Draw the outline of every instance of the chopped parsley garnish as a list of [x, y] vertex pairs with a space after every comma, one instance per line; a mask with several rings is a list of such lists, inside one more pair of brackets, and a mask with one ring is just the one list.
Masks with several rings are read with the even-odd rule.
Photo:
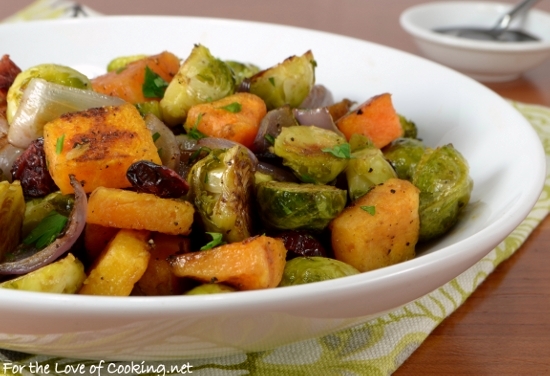
[[274, 145], [275, 139], [275, 137], [270, 134], [267, 134], [263, 137], [272, 145]]
[[236, 113], [240, 112], [242, 108], [241, 104], [237, 102], [233, 102], [233, 103], [227, 105], [220, 108], [232, 113]]
[[269, 77], [268, 79], [271, 84], [271, 85], [275, 87], [275, 81], [274, 77]]
[[162, 98], [167, 87], [168, 83], [161, 77], [147, 66], [145, 68], [145, 75], [144, 82], [142, 86], [142, 92], [145, 98]]
[[56, 154], [61, 154], [62, 150], [63, 150], [63, 146], [65, 137], [65, 134], [64, 134], [57, 138], [56, 145]]
[[338, 145], [337, 145], [332, 148], [325, 148], [321, 151], [326, 152], [331, 154], [338, 158], [346, 159], [350, 159], [352, 158], [350, 144], [346, 143]]
[[34, 244], [38, 249], [42, 249], [52, 243], [64, 229], [66, 224], [67, 224], [68, 218], [54, 210], [53, 210], [44, 217], [34, 229], [30, 232], [28, 236], [24, 238], [23, 243], [27, 245]]
[[223, 240], [222, 235], [221, 233], [207, 232], [205, 233], [209, 234], [212, 238], [212, 240], [208, 243], [199, 249], [202, 250], [207, 250], [226, 243]]
[[156, 132], [152, 135], [153, 141], [154, 142], [155, 142], [162, 136], [157, 132]]
[[375, 206], [360, 206], [361, 209], [367, 212], [372, 215], [375, 215]]
[[203, 114], [199, 114], [197, 118], [193, 127], [189, 130], [188, 135], [188, 136], [192, 138], [192, 139], [199, 140], [203, 138], [206, 138], [207, 136], [198, 130], [198, 126], [201, 121], [202, 117]]

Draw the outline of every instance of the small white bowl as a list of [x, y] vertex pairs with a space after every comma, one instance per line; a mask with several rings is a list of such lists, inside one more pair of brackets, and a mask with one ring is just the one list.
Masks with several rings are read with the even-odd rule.
[[442, 34], [432, 30], [436, 28], [458, 26], [493, 27], [499, 17], [511, 8], [510, 4], [490, 2], [464, 1], [441, 1], [414, 6], [405, 10], [401, 15], [400, 22], [404, 30], [410, 34], [423, 54], [429, 58], [461, 72], [480, 81], [489, 82], [509, 81], [517, 78], [524, 72], [540, 64], [550, 56], [550, 14], [534, 9], [511, 24], [511, 29], [519, 28], [539, 38], [541, 41], [527, 42], [498, 42], [467, 39]]

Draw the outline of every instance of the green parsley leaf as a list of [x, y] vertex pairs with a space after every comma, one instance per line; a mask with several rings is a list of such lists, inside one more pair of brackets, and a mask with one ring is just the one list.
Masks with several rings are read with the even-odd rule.
[[41, 249], [52, 243], [63, 230], [68, 221], [68, 218], [54, 210], [53, 210], [45, 216], [42, 220], [29, 234], [23, 241], [23, 243], [28, 245], [33, 244], [39, 249]]
[[240, 112], [242, 108], [241, 104], [237, 102], [233, 102], [233, 103], [227, 105], [220, 108], [232, 113], [236, 113]]
[[361, 209], [367, 212], [372, 215], [375, 215], [375, 206], [360, 206]]
[[56, 154], [61, 154], [62, 150], [63, 150], [63, 146], [65, 137], [65, 134], [63, 134], [57, 139], [56, 144]]
[[142, 92], [145, 98], [162, 98], [167, 87], [168, 83], [161, 77], [153, 71], [147, 66], [145, 68], [145, 75], [144, 82], [142, 86]]
[[154, 142], [155, 142], [162, 136], [157, 132], [156, 132], [152, 135], [153, 141]]
[[274, 145], [275, 139], [275, 137], [270, 134], [267, 134], [263, 137], [272, 145]]
[[275, 87], [275, 81], [274, 77], [269, 77], [268, 79], [271, 84], [271, 85]]
[[332, 148], [325, 148], [321, 151], [326, 152], [331, 154], [338, 158], [346, 159], [350, 159], [352, 158], [350, 145], [349, 143], [345, 143], [343, 144], [337, 145]]
[[188, 133], [188, 136], [192, 138], [192, 139], [199, 140], [203, 138], [206, 138], [207, 136], [198, 130], [198, 126], [202, 118], [202, 115], [204, 114], [199, 114], [197, 118], [193, 127], [193, 128], [190, 129]]
[[307, 174], [303, 174], [301, 175], [300, 176], [300, 180], [301, 180], [305, 183], [310, 183], [315, 184], [316, 182], [315, 178], [314, 177]]
[[221, 233], [207, 232], [206, 233], [212, 236], [212, 241], [211, 241], [199, 249], [202, 250], [206, 250], [211, 249], [217, 246], [225, 244], [225, 243], [222, 239], [222, 235]]

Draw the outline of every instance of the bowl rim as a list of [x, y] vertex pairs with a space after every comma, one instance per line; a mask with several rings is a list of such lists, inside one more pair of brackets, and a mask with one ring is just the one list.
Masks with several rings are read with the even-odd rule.
[[[416, 15], [435, 8], [447, 8], [459, 6], [475, 6], [480, 5], [492, 7], [511, 7], [512, 5], [508, 3], [491, 2], [483, 1], [445, 1], [443, 2], [433, 2], [418, 4], [405, 9], [400, 15], [399, 20], [401, 27], [412, 36], [423, 40], [437, 44], [455, 48], [479, 51], [488, 51], [496, 53], [525, 52], [537, 52], [550, 51], [550, 39], [532, 42], [521, 42], [517, 43], [511, 42], [506, 43], [489, 41], [483, 41], [456, 37], [435, 32], [414, 22], [412, 18]], [[537, 9], [533, 9], [529, 12], [539, 17], [547, 18], [550, 24], [550, 13]]]

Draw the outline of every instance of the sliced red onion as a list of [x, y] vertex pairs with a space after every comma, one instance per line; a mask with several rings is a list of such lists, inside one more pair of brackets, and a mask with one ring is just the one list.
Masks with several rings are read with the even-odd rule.
[[0, 175], [3, 175], [7, 180], [11, 182], [12, 180], [11, 168], [15, 160], [23, 153], [24, 149], [16, 147], [10, 144], [7, 139], [6, 135], [0, 137]]
[[[162, 121], [152, 114], [148, 114], [145, 118], [145, 122], [148, 129], [149, 129], [155, 140], [155, 145], [159, 151], [159, 155], [163, 165], [173, 170], [175, 170], [179, 165], [181, 157], [180, 149], [175, 136], [171, 129], [166, 126]], [[158, 137], [154, 135], [158, 133]]]
[[257, 164], [257, 171], [271, 176], [277, 181], [288, 182], [295, 182], [299, 180], [296, 177], [290, 170], [280, 167], [261, 161]]
[[314, 85], [310, 92], [306, 98], [299, 107], [300, 108], [310, 109], [329, 106], [334, 103], [333, 95], [325, 86], [321, 85]]
[[14, 275], [25, 274], [48, 264], [52, 262], [71, 249], [83, 231], [85, 225], [87, 208], [87, 199], [85, 191], [73, 175], [70, 175], [70, 181], [75, 193], [75, 201], [66, 226], [64, 233], [48, 246], [31, 256], [17, 261], [0, 263], [0, 274], [7, 275]]
[[330, 113], [326, 107], [319, 107], [321, 108], [309, 109], [293, 109], [294, 116], [301, 125], [313, 125], [323, 129], [329, 130], [335, 132], [343, 137], [343, 134], [337, 127], [334, 122]]
[[275, 139], [280, 133], [283, 127], [298, 125], [298, 123], [295, 118], [291, 109], [289, 106], [283, 106], [269, 111], [264, 117], [261, 122], [256, 136], [252, 146], [253, 151], [258, 154], [263, 154], [267, 153], [270, 146], [272, 146], [272, 142], [268, 138]]
[[255, 169], [258, 164], [258, 159], [254, 153], [248, 148], [240, 143], [222, 138], [210, 137], [200, 139], [197, 143], [197, 148], [203, 147], [207, 147], [211, 149], [228, 149], [236, 145], [238, 145], [245, 149], [246, 149]]

